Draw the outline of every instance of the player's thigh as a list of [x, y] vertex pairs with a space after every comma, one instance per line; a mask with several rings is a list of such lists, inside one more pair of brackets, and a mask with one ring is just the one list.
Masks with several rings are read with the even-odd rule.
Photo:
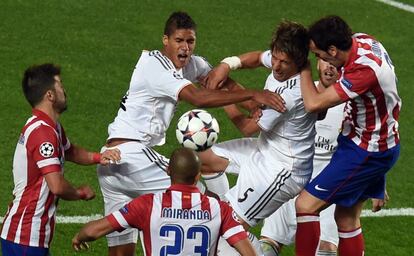
[[252, 153], [257, 147], [257, 138], [241, 138], [243, 139], [238, 139], [227, 141], [217, 144], [213, 145], [211, 149], [215, 156], [218, 156], [219, 158], [226, 159], [226, 165], [223, 170], [223, 166], [220, 166], [221, 169], [217, 168], [221, 171], [225, 170], [227, 174], [228, 173], [238, 174], [240, 170], [240, 166], [247, 161]]
[[124, 194], [133, 198], [144, 194], [164, 191], [170, 184], [170, 179], [166, 171], [169, 160], [165, 157], [150, 148], [146, 147], [139, 143], [129, 142], [117, 146], [121, 152], [121, 160], [119, 164], [111, 164], [107, 166], [98, 165], [98, 169], [97, 171], [102, 193], [105, 190], [110, 192]]
[[261, 230], [261, 236], [269, 238], [275, 241], [284, 245], [289, 245], [293, 243], [295, 238], [296, 228], [296, 214], [294, 202], [294, 198], [285, 203], [278, 209], [274, 213], [264, 220], [263, 226]]
[[293, 175], [291, 171], [275, 163], [268, 166], [262, 154], [256, 152], [251, 156], [250, 161], [242, 165], [236, 185], [226, 195], [237, 214], [247, 223], [252, 227], [259, 221], [269, 216], [275, 211], [284, 203], [293, 198], [300, 192], [308, 181], [310, 177], [297, 177]]

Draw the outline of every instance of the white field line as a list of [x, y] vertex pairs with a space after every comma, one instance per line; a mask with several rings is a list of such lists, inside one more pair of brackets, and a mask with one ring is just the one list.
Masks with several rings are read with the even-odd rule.
[[[362, 217], [377, 217], [400, 216], [414, 216], [414, 208], [394, 208], [392, 209], [383, 209], [380, 211], [376, 213], [374, 213], [369, 210], [363, 210], [362, 215]], [[96, 214], [95, 215], [85, 216], [57, 216], [57, 223], [76, 224], [81, 224], [86, 223], [90, 221], [98, 219], [103, 217], [102, 215]], [[3, 217], [0, 217], [0, 223], [4, 222], [3, 221]]]
[[396, 1], [390, 0], [378, 0], [376, 1], [381, 2], [388, 5], [404, 10], [410, 12], [414, 13], [414, 6], [407, 4]]

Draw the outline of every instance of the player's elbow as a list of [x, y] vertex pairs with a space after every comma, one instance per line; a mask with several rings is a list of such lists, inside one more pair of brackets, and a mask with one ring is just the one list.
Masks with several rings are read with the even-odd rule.
[[304, 101], [304, 106], [306, 111], [312, 113], [317, 113], [322, 111], [324, 109], [322, 108], [321, 108], [320, 104], [319, 104], [316, 102], [308, 102]]

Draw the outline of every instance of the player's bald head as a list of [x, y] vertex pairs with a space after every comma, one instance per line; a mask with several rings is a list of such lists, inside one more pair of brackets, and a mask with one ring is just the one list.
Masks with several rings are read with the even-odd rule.
[[194, 184], [198, 175], [199, 175], [201, 167], [201, 162], [196, 152], [190, 149], [186, 148], [181, 148], [174, 150], [170, 158], [169, 166], [169, 170], [172, 182], [172, 183], [189, 184]]

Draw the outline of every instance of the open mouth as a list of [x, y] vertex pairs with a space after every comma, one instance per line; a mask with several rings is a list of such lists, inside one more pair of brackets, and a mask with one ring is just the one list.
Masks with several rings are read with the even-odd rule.
[[178, 54], [178, 56], [177, 56], [180, 61], [184, 62], [188, 57], [188, 55], [186, 54]]

